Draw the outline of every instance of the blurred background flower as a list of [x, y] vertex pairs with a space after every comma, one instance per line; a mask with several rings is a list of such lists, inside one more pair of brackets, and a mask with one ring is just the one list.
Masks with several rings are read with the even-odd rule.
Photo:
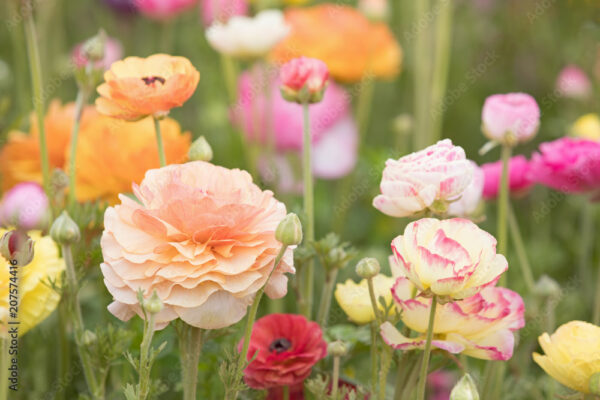
[[202, 19], [203, 22], [206, 27], [218, 22], [224, 23], [234, 16], [240, 16], [247, 15], [249, 10], [249, 5], [247, 0], [200, 0]]
[[151, 18], [159, 20], [164, 20], [172, 18], [182, 12], [195, 6], [198, 0], [136, 0], [135, 4], [138, 10], [144, 15]]
[[26, 231], [37, 229], [40, 230], [47, 228], [50, 221], [49, 201], [43, 189], [38, 183], [32, 182], [23, 182], [16, 185], [4, 194], [0, 203], [0, 226], [7, 228], [12, 227], [20, 228]]
[[[509, 162], [508, 176], [509, 190], [513, 195], [518, 195], [525, 194], [534, 183], [530, 174], [530, 163], [524, 156], [519, 155], [511, 158]], [[484, 178], [483, 197], [488, 200], [495, 199], [498, 195], [502, 171], [502, 161], [483, 164], [481, 168], [484, 174]]]

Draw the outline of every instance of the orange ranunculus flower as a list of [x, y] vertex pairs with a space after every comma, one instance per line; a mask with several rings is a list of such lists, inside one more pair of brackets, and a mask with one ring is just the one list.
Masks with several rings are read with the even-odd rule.
[[[2, 188], [6, 191], [18, 183], [28, 181], [42, 182], [39, 142], [39, 134], [36, 117], [32, 113], [30, 134], [18, 131], [9, 132], [8, 140], [0, 152], [0, 172], [2, 176]], [[70, 140], [75, 111], [74, 102], [62, 105], [59, 100], [53, 100], [50, 104], [45, 117], [45, 128], [50, 168], [64, 168], [65, 160], [65, 151], [68, 147]], [[84, 109], [81, 122], [81, 128], [84, 129], [87, 125], [97, 114], [93, 107], [89, 106]]]
[[137, 120], [150, 115], [158, 117], [165, 116], [172, 108], [182, 106], [184, 102], [188, 100], [196, 89], [200, 75], [188, 59], [164, 54], [156, 54], [147, 58], [129, 57], [112, 64], [110, 68], [104, 75], [105, 82], [96, 89], [101, 96], [95, 101], [98, 112], [105, 115], [128, 120]]
[[[109, 117], [99, 116], [81, 131], [77, 149], [76, 176], [77, 197], [79, 201], [85, 201], [97, 199], [105, 200], [112, 204], [117, 202], [119, 193], [130, 192], [132, 184], [141, 182], [147, 170], [159, 167], [159, 162], [153, 122], [150, 117], [134, 122], [129, 122]], [[179, 123], [169, 118], [164, 118], [160, 122], [166, 157], [168, 163], [179, 163], [186, 160], [191, 141], [191, 136], [189, 132], [182, 133]]]
[[330, 4], [323, 4], [312, 7], [291, 9], [286, 12], [286, 20], [291, 26], [291, 33], [273, 51], [271, 56], [275, 61], [283, 63], [300, 56], [322, 59], [327, 65], [331, 74], [335, 79], [346, 82], [358, 81], [367, 76], [373, 76], [381, 78], [391, 78], [399, 74], [402, 58], [402, 50], [386, 24], [371, 22], [353, 7]]

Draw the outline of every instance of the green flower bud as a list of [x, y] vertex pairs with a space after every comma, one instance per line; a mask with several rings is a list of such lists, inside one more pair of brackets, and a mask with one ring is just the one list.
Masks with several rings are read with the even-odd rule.
[[277, 240], [286, 246], [297, 245], [301, 243], [303, 238], [302, 225], [297, 215], [293, 213], [290, 213], [281, 221], [276, 229], [275, 236]]
[[347, 354], [348, 349], [345, 343], [339, 340], [329, 343], [328, 348], [328, 354], [329, 354], [335, 357], [341, 357]]
[[204, 161], [208, 162], [212, 160], [213, 156], [213, 152], [211, 147], [207, 141], [204, 136], [201, 136], [193, 142], [188, 152], [188, 157], [190, 161]]
[[31, 262], [34, 256], [34, 242], [26, 233], [19, 231], [13, 230], [5, 233], [0, 240], [0, 253], [10, 264], [18, 266], [26, 266]]
[[560, 296], [561, 290], [560, 285], [553, 279], [546, 275], [542, 275], [536, 283], [534, 288], [534, 292], [538, 295], [546, 297], [556, 297]]
[[89, 39], [83, 44], [82, 49], [84, 54], [86, 58], [93, 62], [97, 61], [101, 61], [104, 57], [106, 38], [106, 33], [101, 29], [98, 34], [93, 37]]
[[594, 394], [595, 395], [600, 395], [600, 372], [597, 372], [590, 377], [589, 382], [589, 387], [590, 393]]
[[144, 306], [145, 310], [153, 314], [154, 314], [158, 313], [163, 310], [164, 306], [162, 301], [159, 297], [155, 289], [152, 295], [148, 300], [144, 301]]
[[369, 279], [374, 277], [379, 274], [380, 270], [380, 265], [376, 258], [364, 258], [359, 261], [356, 267], [356, 272], [358, 276], [365, 279]]
[[55, 220], [50, 229], [50, 235], [55, 242], [62, 245], [66, 245], [74, 243], [80, 240], [80, 236], [81, 236], [79, 228], [76, 223], [72, 220], [66, 211], [63, 211], [59, 217]]
[[478, 391], [474, 381], [469, 374], [465, 374], [458, 382], [454, 387], [451, 392], [450, 396], [450, 400], [478, 400], [480, 399]]
[[95, 333], [89, 330], [85, 330], [82, 336], [82, 343], [86, 346], [88, 346], [94, 343], [97, 339], [97, 337]]

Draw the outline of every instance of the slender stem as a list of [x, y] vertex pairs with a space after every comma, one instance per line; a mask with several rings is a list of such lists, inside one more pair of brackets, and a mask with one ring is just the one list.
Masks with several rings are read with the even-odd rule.
[[283, 399], [286, 400], [290, 400], [290, 389], [288, 385], [285, 385], [283, 388]]
[[[303, 106], [303, 115], [304, 119], [303, 130], [303, 169], [304, 191], [304, 209], [306, 217], [306, 229], [305, 244], [314, 242], [314, 205], [313, 182], [311, 151], [311, 138], [310, 125], [309, 106], [306, 102]], [[303, 291], [304, 308], [303, 313], [309, 320], [311, 318], [313, 301], [314, 283], [314, 262], [310, 260], [303, 269], [304, 276]]]
[[222, 54], [221, 55], [221, 64], [223, 75], [225, 79], [226, 88], [228, 93], [229, 97], [230, 104], [235, 104], [237, 100], [237, 71], [235, 62], [232, 57]]
[[371, 346], [370, 350], [371, 362], [371, 393], [377, 393], [378, 373], [378, 331], [375, 320], [370, 324], [371, 330]]
[[368, 127], [370, 111], [371, 111], [375, 85], [373, 74], [367, 74], [361, 81], [357, 107], [356, 112], [360, 138], [359, 144], [363, 144], [366, 133]]
[[338, 272], [338, 269], [332, 269], [327, 275], [326, 281], [323, 288], [319, 310], [317, 316], [317, 321], [321, 327], [321, 329], [325, 329], [327, 325], [328, 316], [332, 300], [333, 290], [334, 289]]
[[148, 320], [144, 322], [143, 340], [140, 346], [139, 375], [138, 400], [146, 400], [148, 397], [150, 389], [150, 375], [152, 359], [150, 358], [151, 344], [155, 329], [155, 313], [148, 313]]
[[378, 306], [377, 299], [374, 288], [373, 279], [374, 278], [368, 278], [367, 280], [370, 298], [372, 307], [373, 307], [374, 315], [377, 326], [377, 328], [379, 328], [383, 322], [381, 314]]
[[71, 133], [71, 145], [69, 163], [69, 183], [68, 204], [71, 206], [76, 202], [76, 156], [78, 139], [80, 127], [80, 123], [84, 105], [86, 101], [87, 97], [86, 91], [80, 88], [78, 92], [75, 104], [75, 112], [74, 121]]
[[593, 210], [593, 205], [586, 198], [581, 208], [580, 233], [580, 250], [578, 266], [578, 271], [579, 279], [581, 280], [583, 288], [588, 295], [591, 293], [592, 287], [591, 282], [592, 280], [590, 264], [593, 246], [594, 231]]
[[421, 149], [427, 146], [430, 142], [429, 134], [427, 124], [428, 101], [430, 97], [429, 82], [431, 78], [430, 71], [431, 58], [429, 53], [431, 48], [429, 26], [426, 20], [430, 7], [430, 0], [420, 0], [415, 2], [414, 8], [415, 12], [414, 22], [419, 28], [416, 33], [416, 38], [414, 46], [415, 52], [414, 63], [414, 77], [415, 81], [414, 89], [415, 119], [416, 117], [414, 136], [415, 150]]
[[180, 351], [180, 358], [182, 370], [183, 396], [184, 400], [196, 400], [198, 365], [203, 342], [202, 341], [202, 330], [187, 324], [183, 324], [182, 328], [178, 331]]
[[154, 117], [154, 121], [156, 138], [157, 144], [160, 163], [161, 168], [162, 167], [166, 166], [166, 160], [164, 148], [162, 138], [160, 124], [160, 122], [158, 118]]
[[397, 373], [395, 381], [394, 396], [394, 400], [400, 399], [401, 394], [406, 385], [406, 382], [408, 378], [409, 371], [417, 368], [406, 368], [405, 366], [409, 365], [408, 363], [410, 356], [413, 352], [402, 352], [402, 353], [398, 360], [397, 365]]
[[423, 355], [423, 361], [420, 369], [418, 386], [417, 393], [417, 400], [425, 400], [425, 394], [426, 384], [428, 372], [429, 361], [431, 350], [431, 346], [433, 335], [435, 316], [437, 305], [437, 296], [434, 295], [432, 299], [428, 328], [424, 352]]
[[[510, 146], [506, 145], [502, 145], [501, 153], [502, 167], [502, 171], [498, 202], [497, 227], [498, 253], [506, 255], [507, 247], [507, 241], [508, 237], [507, 232], [507, 225], [509, 201], [509, 164], [512, 150]], [[506, 284], [506, 274], [504, 274], [500, 279], [500, 285], [505, 286]]]
[[514, 243], [522, 274], [528, 290], [530, 294], [534, 290], [535, 282], [526, 250], [516, 217], [512, 207], [509, 203], [508, 210], [509, 224], [511, 236]]
[[[70, 370], [71, 358], [71, 350], [68, 338], [68, 331], [70, 327], [70, 324], [68, 316], [68, 304], [65, 298], [62, 298], [59, 303], [58, 308], [58, 327], [59, 340], [58, 374], [61, 383], [66, 381]], [[61, 400], [65, 398], [65, 390], [64, 385], [58, 385], [57, 394], [56, 392], [55, 400]]]
[[398, 392], [394, 395], [396, 396], [395, 400], [399, 400], [412, 399], [411, 395], [414, 391], [415, 382], [418, 376], [418, 372], [424, 360], [420, 358], [417, 363], [412, 370], [411, 374], [409, 376], [403, 391], [400, 394], [400, 397]]
[[340, 357], [338, 356], [334, 356], [333, 361], [333, 373], [332, 382], [331, 397], [333, 400], [337, 400], [337, 396], [339, 385], [339, 381], [340, 361]]
[[9, 357], [9, 344], [10, 338], [0, 338], [1, 343], [0, 350], [2, 352], [0, 356], [0, 400], [8, 400], [8, 379]]
[[379, 400], [385, 400], [386, 398], [387, 379], [391, 365], [392, 357], [392, 351], [391, 347], [387, 346], [383, 346], [381, 357], [379, 377]]
[[600, 265], [597, 271], [597, 277], [594, 306], [592, 319], [592, 323], [596, 325], [600, 324]]

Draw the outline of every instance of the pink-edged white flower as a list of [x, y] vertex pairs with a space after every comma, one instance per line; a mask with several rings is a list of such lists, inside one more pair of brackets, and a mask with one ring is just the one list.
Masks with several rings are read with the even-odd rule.
[[496, 253], [496, 239], [471, 221], [458, 218], [443, 220], [424, 218], [407, 225], [404, 234], [393, 239], [391, 247], [402, 272], [417, 288], [425, 296], [437, 295], [443, 301], [467, 298], [477, 293], [487, 286], [493, 286], [508, 267], [505, 257]]
[[459, 199], [454, 201], [449, 204], [447, 213], [451, 216], [464, 217], [472, 216], [477, 210], [482, 198], [484, 183], [484, 172], [475, 162], [471, 162], [474, 172], [472, 181], [465, 189]]
[[[462, 353], [472, 357], [489, 360], [507, 360], [512, 357], [514, 345], [514, 332], [524, 326], [524, 303], [520, 295], [508, 289], [499, 287], [487, 287], [477, 294], [463, 300], [439, 305], [436, 311], [433, 328], [434, 334], [433, 346], [451, 353]], [[406, 350], [424, 348], [432, 299], [413, 297], [414, 288], [407, 278], [398, 278], [392, 290], [393, 297], [402, 313], [400, 314], [404, 325], [421, 335], [414, 337], [404, 337], [389, 321], [381, 325], [381, 334], [385, 342], [395, 349]]]
[[556, 89], [561, 96], [577, 99], [583, 99], [589, 97], [592, 91], [592, 85], [587, 75], [582, 69], [575, 65], [569, 65], [562, 69], [558, 76], [556, 83]]
[[373, 206], [385, 214], [395, 217], [406, 217], [430, 209], [437, 211], [446, 211], [447, 203], [457, 199], [471, 182], [473, 175], [473, 168], [470, 161], [466, 159], [464, 150], [458, 146], [454, 146], [448, 138], [424, 149], [395, 160], [387, 160], [380, 186], [381, 193], [373, 201]]
[[280, 72], [282, 86], [281, 87], [282, 96], [288, 101], [300, 103], [317, 103], [321, 100], [329, 79], [329, 71], [326, 64], [322, 60], [305, 57], [300, 57], [291, 60], [283, 65]]
[[482, 128], [484, 133], [490, 140], [511, 145], [518, 143], [527, 141], [533, 138], [537, 132], [540, 124], [540, 110], [538, 104], [532, 96], [524, 93], [511, 93], [507, 94], [498, 94], [488, 97], [485, 101], [482, 112]]

